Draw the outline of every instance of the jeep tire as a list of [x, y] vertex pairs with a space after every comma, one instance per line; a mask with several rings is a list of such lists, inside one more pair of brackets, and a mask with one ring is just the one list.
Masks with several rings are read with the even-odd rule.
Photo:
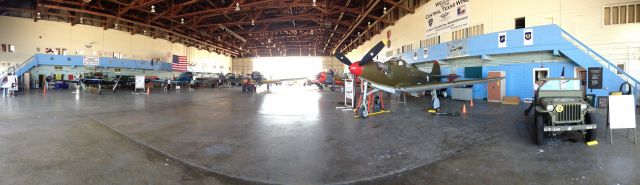
[[534, 124], [535, 124], [534, 126], [535, 132], [534, 130], [535, 136], [535, 140], [537, 145], [543, 145], [544, 143], [544, 132], [545, 116], [542, 114], [535, 113]]
[[[588, 142], [597, 140], [597, 126], [595, 129], [591, 129], [586, 131], [585, 137], [585, 141]], [[589, 113], [587, 113], [584, 118], [585, 120], [585, 124], [594, 124], [594, 120], [591, 118], [591, 114]]]

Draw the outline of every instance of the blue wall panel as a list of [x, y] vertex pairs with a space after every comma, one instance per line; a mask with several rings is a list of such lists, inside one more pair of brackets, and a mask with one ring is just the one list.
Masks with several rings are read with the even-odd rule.
[[[149, 70], [156, 70], [171, 71], [171, 64], [164, 62], [154, 62], [153, 64], [149, 61], [134, 60], [126, 59], [122, 59], [103, 57], [99, 57], [99, 67], [114, 68], [142, 69]], [[36, 57], [37, 65], [47, 65], [70, 66], [83, 66], [83, 56], [75, 55], [63, 55], [41, 54], [36, 54], [35, 57]]]
[[[488, 71], [505, 71], [506, 79], [506, 96], [519, 96], [521, 99], [526, 98], [533, 97], [533, 68], [549, 68], [549, 78], [558, 78], [561, 76], [563, 65], [565, 68], [565, 78], [573, 78], [574, 74], [574, 69], [577, 65], [571, 62], [547, 62], [543, 64], [539, 63], [504, 64], [506, 65], [492, 66], [483, 66], [483, 76], [488, 76]], [[487, 98], [487, 84], [475, 84], [473, 87], [473, 93], [474, 99], [483, 99]], [[456, 68], [455, 71], [457, 75], [461, 76], [458, 80], [465, 80], [464, 75], [464, 68]], [[449, 75], [449, 67], [442, 67], [442, 75]], [[450, 89], [447, 89], [448, 93], [452, 93]]]

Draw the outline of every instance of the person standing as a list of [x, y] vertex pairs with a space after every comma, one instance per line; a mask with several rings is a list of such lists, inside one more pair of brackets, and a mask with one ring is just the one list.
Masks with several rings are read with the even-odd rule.
[[528, 116], [532, 109], [535, 107], [538, 96], [537, 91], [540, 86], [543, 82], [542, 80], [539, 80], [535, 82], [533, 86], [533, 92], [534, 96], [533, 100], [528, 108], [524, 111], [525, 116]]
[[9, 87], [8, 91], [9, 96], [15, 96], [15, 92], [17, 89], [17, 76], [16, 76], [11, 73], [9, 73], [7, 77], [7, 82]]

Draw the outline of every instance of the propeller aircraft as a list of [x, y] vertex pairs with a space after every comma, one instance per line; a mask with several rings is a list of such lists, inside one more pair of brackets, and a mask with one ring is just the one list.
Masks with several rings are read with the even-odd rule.
[[256, 86], [260, 86], [264, 84], [268, 85], [267, 86], [267, 89], [270, 89], [270, 84], [277, 84], [286, 81], [287, 81], [303, 80], [307, 78], [295, 78], [275, 79], [270, 79], [272, 80], [266, 79], [259, 71], [255, 71], [250, 74], [247, 74], [251, 77], [246, 79], [245, 79], [242, 84], [242, 92], [246, 92], [247, 91], [252, 92], [256, 92]]
[[[367, 96], [380, 90], [394, 94], [399, 93], [414, 93], [423, 92], [429, 90], [436, 90], [445, 88], [466, 86], [471, 84], [486, 83], [492, 81], [497, 81], [503, 79], [503, 77], [493, 78], [484, 78], [468, 80], [461, 80], [449, 82], [442, 82], [441, 79], [451, 77], [448, 75], [441, 75], [440, 66], [437, 60], [433, 64], [432, 71], [429, 73], [422, 71], [413, 65], [407, 64], [404, 60], [396, 58], [391, 59], [383, 63], [377, 62], [373, 62], [373, 58], [385, 47], [384, 42], [380, 42], [372, 48], [360, 61], [352, 62], [342, 53], [336, 53], [336, 57], [339, 61], [348, 66], [349, 72], [364, 82], [364, 86], [361, 106], [357, 108], [361, 117], [365, 119], [368, 115]], [[367, 86], [371, 85], [374, 89], [368, 92]]]

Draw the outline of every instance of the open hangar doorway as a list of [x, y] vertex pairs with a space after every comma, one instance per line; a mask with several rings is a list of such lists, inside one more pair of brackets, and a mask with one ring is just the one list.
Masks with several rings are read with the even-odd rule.
[[253, 70], [258, 71], [267, 79], [282, 79], [291, 78], [312, 77], [322, 70], [322, 57], [260, 57], [253, 59]]

